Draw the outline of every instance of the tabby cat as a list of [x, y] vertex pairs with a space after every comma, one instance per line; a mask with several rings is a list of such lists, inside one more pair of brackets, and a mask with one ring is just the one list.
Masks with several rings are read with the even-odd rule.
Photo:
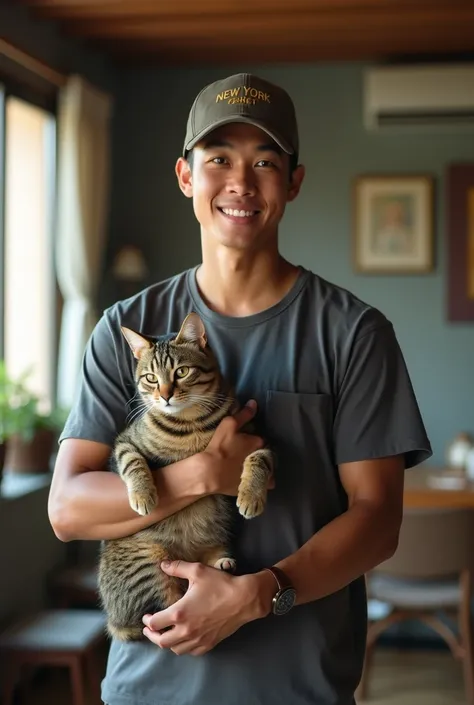
[[[137, 361], [135, 378], [144, 411], [117, 437], [112, 454], [114, 468], [127, 486], [130, 505], [140, 515], [148, 515], [159, 501], [149, 464], [166, 465], [204, 451], [221, 419], [238, 410], [232, 391], [220, 373], [217, 362], [207, 342], [203, 322], [197, 314], [191, 313], [185, 319], [177, 336], [154, 342], [125, 327], [122, 331]], [[160, 568], [160, 562], [165, 559], [200, 562], [222, 570], [235, 571], [236, 564], [230, 550], [231, 498], [220, 495], [202, 497], [194, 503], [146, 529], [124, 538], [103, 542], [99, 567], [99, 589], [103, 606], [107, 614], [109, 634], [120, 640], [134, 640], [142, 638], [142, 615], [163, 609], [177, 601], [186, 592], [187, 582], [165, 574]], [[263, 513], [266, 501], [268, 479], [273, 469], [273, 457], [270, 449], [264, 448], [249, 455], [244, 462], [237, 500], [239, 511], [247, 519]]]

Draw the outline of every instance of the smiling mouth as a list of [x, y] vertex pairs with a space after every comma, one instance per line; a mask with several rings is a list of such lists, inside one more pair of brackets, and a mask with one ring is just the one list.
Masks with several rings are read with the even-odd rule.
[[255, 210], [243, 210], [226, 208], [222, 208], [218, 207], [218, 210], [225, 215], [234, 218], [239, 218], [243, 220], [257, 215], [261, 211]]

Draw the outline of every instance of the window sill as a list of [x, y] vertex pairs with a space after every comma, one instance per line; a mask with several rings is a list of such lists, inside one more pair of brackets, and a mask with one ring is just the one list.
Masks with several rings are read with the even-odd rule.
[[33, 493], [50, 485], [52, 476], [50, 472], [46, 472], [43, 474], [23, 474], [11, 473], [4, 471], [3, 477], [0, 483], [0, 500], [8, 500], [15, 499]]

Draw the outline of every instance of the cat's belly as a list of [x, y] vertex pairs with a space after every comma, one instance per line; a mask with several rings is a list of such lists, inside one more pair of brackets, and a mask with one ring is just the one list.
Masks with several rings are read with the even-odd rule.
[[147, 541], [162, 544], [169, 552], [171, 558], [178, 558], [191, 561], [197, 560], [203, 548], [227, 544], [230, 536], [232, 498], [217, 495], [202, 498], [171, 516], [140, 532], [140, 536]]

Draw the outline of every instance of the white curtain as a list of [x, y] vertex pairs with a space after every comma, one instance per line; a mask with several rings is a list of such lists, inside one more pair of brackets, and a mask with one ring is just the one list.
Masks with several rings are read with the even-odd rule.
[[59, 405], [69, 408], [72, 404], [80, 374], [81, 362], [86, 342], [97, 320], [95, 305], [106, 237], [110, 175], [110, 123], [112, 104], [110, 96], [100, 91], [79, 76], [72, 75], [60, 92], [58, 119], [58, 173], [56, 239], [56, 262], [59, 285], [64, 301], [60, 332], [57, 383], [57, 400]]

